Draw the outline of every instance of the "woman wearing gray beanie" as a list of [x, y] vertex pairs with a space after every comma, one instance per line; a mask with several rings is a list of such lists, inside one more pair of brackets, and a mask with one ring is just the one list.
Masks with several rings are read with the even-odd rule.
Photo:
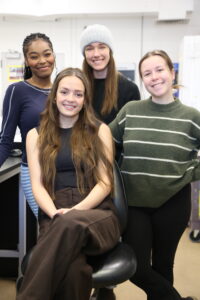
[[112, 34], [106, 26], [98, 24], [94, 24], [86, 27], [81, 34], [80, 43], [81, 51], [84, 57], [83, 66], [83, 70], [91, 83], [92, 89], [93, 107], [98, 117], [107, 124], [113, 120], [120, 109], [130, 100], [140, 100], [140, 95], [139, 90], [136, 84], [129, 80], [116, 70], [115, 63], [113, 56], [114, 46]]
[[[81, 34], [80, 43], [81, 51], [84, 57], [83, 66], [83, 70], [91, 84], [92, 90], [93, 108], [97, 115], [97, 117], [107, 124], [114, 120], [119, 110], [130, 100], [140, 100], [140, 95], [139, 90], [136, 84], [129, 80], [116, 70], [115, 63], [113, 56], [114, 44], [112, 35], [110, 31], [106, 26], [98, 24], [93, 24], [85, 28]], [[98, 297], [99, 300], [114, 300], [116, 299], [112, 288], [103, 288], [99, 290]], [[120, 149], [117, 149], [117, 158], [120, 158]]]

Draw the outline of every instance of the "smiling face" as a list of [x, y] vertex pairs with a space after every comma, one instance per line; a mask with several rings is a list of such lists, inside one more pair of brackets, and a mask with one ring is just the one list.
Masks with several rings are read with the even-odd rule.
[[26, 66], [29, 66], [32, 72], [33, 77], [41, 78], [42, 79], [50, 77], [53, 71], [55, 60], [55, 58], [52, 50], [47, 42], [41, 39], [37, 39], [39, 40], [32, 41], [28, 47], [26, 54], [25, 59]]
[[84, 101], [85, 88], [83, 83], [78, 77], [74, 76], [67, 76], [60, 80], [58, 87], [56, 95], [56, 102], [60, 115], [60, 126], [63, 128], [71, 127], [75, 123], [78, 118], [79, 114], [83, 107]]
[[93, 70], [98, 71], [102, 71], [106, 69], [110, 59], [110, 49], [107, 45], [103, 43], [95, 42], [96, 43], [91, 43], [91, 44], [85, 47], [85, 52], [84, 50], [86, 60], [88, 64], [92, 67]]
[[142, 62], [140, 67], [140, 71], [144, 85], [147, 90], [152, 96], [152, 100], [155, 102], [164, 103], [168, 103], [174, 100], [173, 95], [172, 89], [173, 81], [175, 77], [174, 69], [170, 70], [170, 69], [166, 62], [164, 58], [159, 55], [154, 55], [147, 58]]

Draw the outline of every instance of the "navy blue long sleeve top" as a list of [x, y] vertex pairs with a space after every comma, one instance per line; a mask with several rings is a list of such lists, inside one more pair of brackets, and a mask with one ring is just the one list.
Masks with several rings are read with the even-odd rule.
[[17, 127], [19, 128], [21, 136], [22, 142], [22, 163], [27, 166], [26, 149], [25, 144], [26, 140], [26, 136], [29, 130], [39, 125], [40, 114], [44, 109], [46, 102], [50, 89], [44, 89], [38, 88], [30, 84], [26, 81], [22, 81], [20, 82], [14, 83], [9, 86], [6, 91], [3, 103], [3, 112], [2, 125], [0, 135], [0, 167], [8, 157], [12, 148], [15, 135]]

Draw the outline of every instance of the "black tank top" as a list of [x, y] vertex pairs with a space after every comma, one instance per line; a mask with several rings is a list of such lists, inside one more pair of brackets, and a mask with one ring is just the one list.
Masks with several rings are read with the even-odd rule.
[[67, 187], [77, 187], [77, 181], [75, 167], [73, 163], [71, 150], [70, 145], [70, 138], [72, 130], [72, 128], [68, 128], [66, 129], [60, 128], [61, 140], [61, 147], [58, 153], [56, 160], [56, 168], [55, 187], [55, 191], [57, 191], [63, 189]]

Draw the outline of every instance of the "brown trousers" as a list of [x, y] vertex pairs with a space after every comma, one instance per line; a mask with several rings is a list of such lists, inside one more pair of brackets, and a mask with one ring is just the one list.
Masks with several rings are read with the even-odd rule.
[[[45, 215], [41, 215], [40, 226], [40, 234], [37, 244], [34, 248], [32, 257], [29, 265], [26, 271], [23, 282], [16, 299], [19, 300], [88, 300], [92, 289], [92, 268], [87, 262], [87, 256], [93, 256], [101, 254], [112, 248], [117, 242], [120, 236], [120, 232], [118, 220], [114, 212], [113, 202], [110, 198], [106, 198], [97, 208], [88, 210], [73, 210], [63, 215], [56, 215], [52, 220]], [[56, 197], [55, 204], [57, 208], [66, 207], [71, 207], [83, 199], [76, 188], [67, 188], [56, 193]]]

